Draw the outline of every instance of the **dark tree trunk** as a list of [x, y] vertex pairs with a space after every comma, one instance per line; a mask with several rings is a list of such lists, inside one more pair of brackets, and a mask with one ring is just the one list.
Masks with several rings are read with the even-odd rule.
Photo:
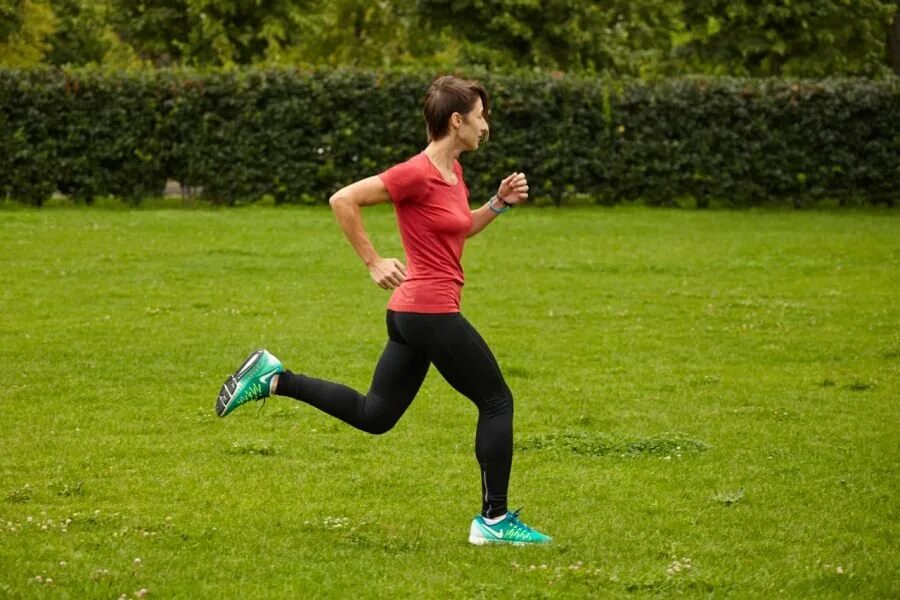
[[888, 63], [895, 73], [900, 76], [900, 0], [897, 0], [897, 8], [892, 22], [888, 29], [887, 42]]

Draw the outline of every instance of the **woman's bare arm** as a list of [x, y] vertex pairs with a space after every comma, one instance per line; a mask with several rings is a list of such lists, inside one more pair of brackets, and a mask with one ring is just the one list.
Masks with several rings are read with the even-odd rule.
[[349, 185], [337, 191], [329, 200], [338, 222], [348, 240], [367, 267], [373, 280], [384, 289], [394, 289], [402, 283], [406, 274], [405, 266], [397, 259], [380, 257], [371, 243], [364, 229], [360, 208], [392, 201], [384, 184], [378, 176], [372, 176]]

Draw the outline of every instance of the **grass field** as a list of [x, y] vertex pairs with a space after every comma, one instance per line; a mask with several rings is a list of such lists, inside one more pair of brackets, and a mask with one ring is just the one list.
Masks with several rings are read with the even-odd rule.
[[[0, 212], [0, 598], [217, 597], [687, 597], [900, 598], [898, 551], [900, 471], [900, 212], [712, 212], [639, 209], [524, 209], [505, 216], [466, 247], [463, 311], [493, 347], [516, 398], [516, 455], [511, 485], [511, 506], [526, 506], [522, 519], [556, 538], [543, 548], [476, 548], [466, 542], [469, 523], [479, 508], [479, 480], [473, 452], [476, 409], [432, 372], [415, 403], [393, 431], [370, 437], [293, 400], [275, 398], [219, 420], [212, 409], [221, 382], [254, 347], [266, 346], [290, 368], [365, 389], [385, 338], [383, 312], [388, 295], [372, 283], [325, 208], [223, 210], [32, 210]], [[374, 241], [384, 256], [401, 254], [390, 210], [372, 209], [365, 216]]]

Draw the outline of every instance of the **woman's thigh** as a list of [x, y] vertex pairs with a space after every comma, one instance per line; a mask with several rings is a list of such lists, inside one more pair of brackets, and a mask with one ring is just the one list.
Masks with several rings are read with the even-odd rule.
[[434, 365], [451, 386], [477, 404], [510, 394], [496, 359], [487, 344], [474, 327], [460, 313], [433, 315], [424, 315], [398, 312], [396, 322], [399, 331], [410, 344], [421, 351]]

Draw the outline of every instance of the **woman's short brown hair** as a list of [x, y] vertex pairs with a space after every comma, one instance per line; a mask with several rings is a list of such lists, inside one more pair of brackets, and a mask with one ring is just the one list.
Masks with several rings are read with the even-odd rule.
[[437, 77], [433, 81], [426, 92], [423, 112], [427, 127], [428, 141], [435, 141], [445, 137], [449, 131], [449, 122], [451, 115], [455, 112], [465, 114], [471, 111], [475, 106], [477, 99], [481, 98], [484, 109], [485, 119], [489, 114], [489, 98], [485, 89], [479, 82], [472, 80], [466, 80], [450, 75]]

